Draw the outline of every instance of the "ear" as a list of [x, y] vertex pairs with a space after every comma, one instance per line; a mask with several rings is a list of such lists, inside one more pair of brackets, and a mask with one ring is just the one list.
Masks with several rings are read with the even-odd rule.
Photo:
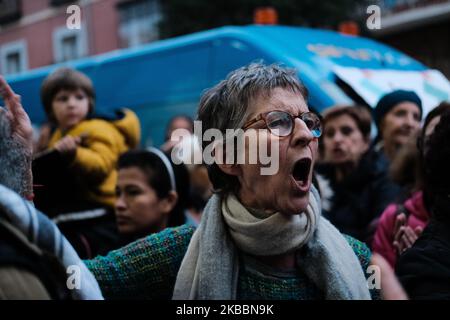
[[175, 206], [178, 200], [178, 196], [177, 192], [172, 190], [168, 194], [163, 200], [162, 198], [159, 204], [161, 212], [162, 212], [165, 214], [167, 214], [171, 212]]
[[227, 159], [226, 149], [224, 145], [220, 143], [216, 143], [214, 147], [212, 152], [214, 157], [215, 164], [219, 167], [220, 170], [226, 174], [234, 176], [240, 176], [241, 174], [241, 167], [237, 164], [236, 157], [234, 157], [234, 150], [231, 155], [230, 153], [231, 158], [231, 162], [230, 159]]

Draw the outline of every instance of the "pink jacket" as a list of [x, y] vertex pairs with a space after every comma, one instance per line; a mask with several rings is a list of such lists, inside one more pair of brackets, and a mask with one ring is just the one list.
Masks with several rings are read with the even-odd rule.
[[[381, 215], [373, 241], [372, 246], [372, 250], [382, 255], [387, 261], [394, 269], [397, 259], [397, 253], [393, 245], [394, 235], [394, 228], [397, 211], [397, 204], [390, 204]], [[418, 226], [424, 228], [427, 224], [429, 220], [429, 214], [426, 210], [423, 201], [423, 193], [419, 191], [413, 194], [411, 198], [407, 199], [404, 203], [404, 207], [409, 211], [409, 215], [406, 224], [407, 225], [414, 229]]]

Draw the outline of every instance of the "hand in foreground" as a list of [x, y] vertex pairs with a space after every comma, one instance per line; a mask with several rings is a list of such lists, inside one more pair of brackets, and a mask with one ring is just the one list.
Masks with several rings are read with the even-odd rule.
[[31, 156], [33, 149], [33, 140], [32, 142], [33, 132], [31, 122], [27, 114], [22, 105], [20, 96], [14, 93], [14, 92], [4, 78], [0, 75], [0, 93], [5, 103], [6, 108], [5, 111], [11, 127], [11, 133], [13, 140], [23, 147], [28, 156]]
[[406, 250], [410, 248], [419, 237], [423, 230], [420, 226], [416, 227], [414, 230], [409, 226], [405, 225], [406, 223], [406, 216], [403, 212], [396, 217], [394, 232], [394, 237], [393, 246], [397, 249], [397, 254], [402, 254]]
[[380, 255], [374, 252], [371, 259], [371, 265], [378, 266], [381, 273], [380, 277], [381, 287], [381, 295], [384, 300], [408, 300], [408, 297], [406, 293], [395, 275], [394, 271], [390, 266], [388, 262]]

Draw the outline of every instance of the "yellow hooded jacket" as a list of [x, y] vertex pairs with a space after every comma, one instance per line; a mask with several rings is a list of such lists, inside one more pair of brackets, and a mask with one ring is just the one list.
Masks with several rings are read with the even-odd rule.
[[135, 113], [127, 109], [123, 109], [124, 115], [122, 119], [114, 121], [109, 121], [98, 119], [83, 120], [64, 134], [59, 128], [53, 134], [49, 143], [49, 148], [53, 148], [56, 143], [66, 135], [82, 137], [82, 144], [77, 147], [75, 156], [70, 164], [73, 169], [75, 174], [79, 175], [86, 189], [88, 198], [95, 202], [108, 207], [113, 207], [115, 200], [115, 190], [117, 178], [117, 172], [116, 167], [119, 156], [123, 153], [138, 146], [140, 139], [140, 123]]

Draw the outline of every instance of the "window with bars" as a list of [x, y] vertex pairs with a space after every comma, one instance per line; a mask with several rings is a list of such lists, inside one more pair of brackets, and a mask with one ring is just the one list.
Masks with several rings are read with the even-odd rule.
[[7, 23], [11, 22], [20, 18], [22, 13], [21, 10], [21, 1], [19, 0], [0, 0], [0, 24], [3, 23]]
[[87, 55], [88, 53], [86, 34], [84, 28], [76, 29], [68, 29], [64, 26], [58, 28], [54, 30], [53, 35], [53, 53], [55, 62], [63, 62], [78, 59]]
[[26, 71], [28, 68], [28, 61], [27, 48], [25, 40], [19, 40], [11, 43], [3, 44], [0, 48], [0, 72], [5, 75], [9, 75], [16, 74]]

